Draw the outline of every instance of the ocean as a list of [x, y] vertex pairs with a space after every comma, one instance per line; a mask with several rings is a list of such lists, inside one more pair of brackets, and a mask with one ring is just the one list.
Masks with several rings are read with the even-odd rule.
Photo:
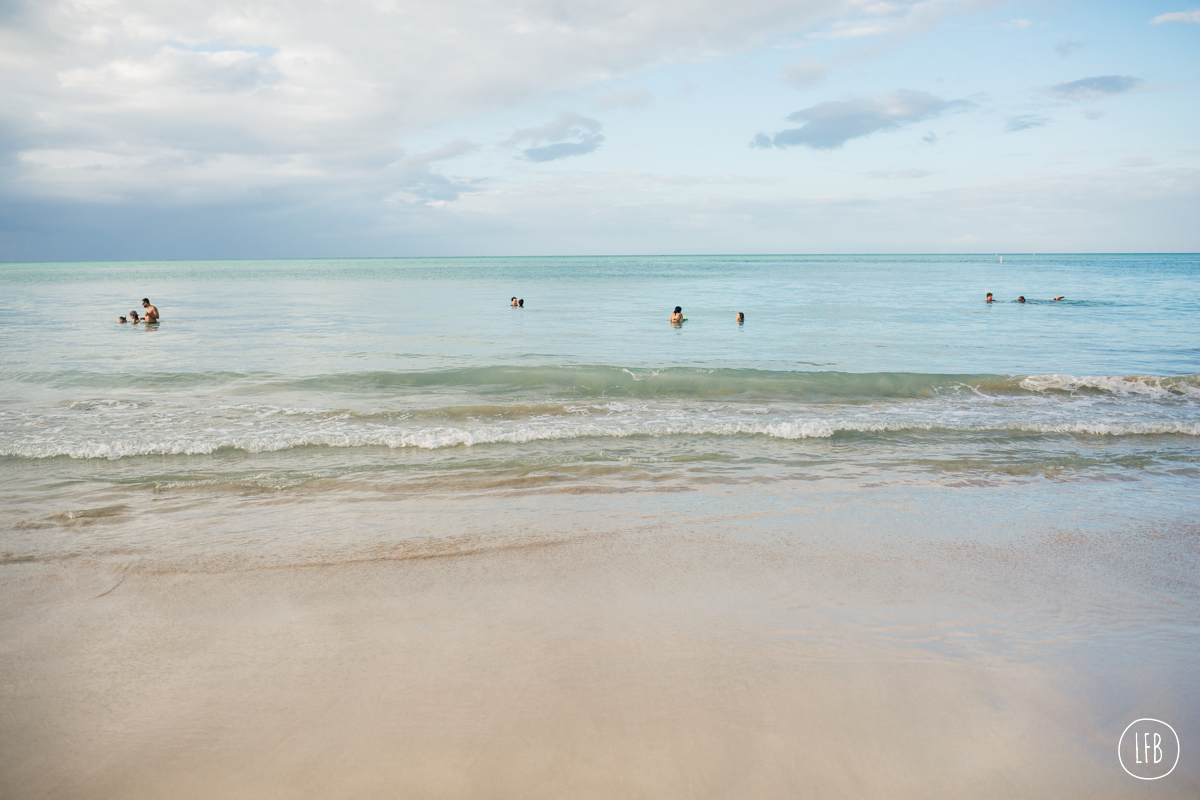
[[[176, 732], [208, 753], [204, 774], [233, 770], [238, 791], [210, 776], [195, 793], [250, 796], [302, 768], [320, 736], [272, 766], [210, 747], [212, 741], [280, 744], [296, 726], [320, 730], [334, 701], [365, 681], [375, 693], [343, 705], [359, 729], [383, 736], [350, 760], [420, 794], [455, 774], [453, 796], [519, 796], [532, 784], [582, 797], [600, 776], [625, 775], [594, 796], [784, 796], [800, 784], [876, 797], [935, 796], [973, 785], [980, 797], [1032, 790], [1046, 796], [1136, 796], [1114, 755], [1122, 728], [1137, 717], [1158, 717], [1200, 736], [1200, 697], [1193, 676], [1200, 650], [1200, 255], [1042, 255], [582, 257], [0, 264], [0, 566], [7, 582], [9, 735], [29, 740], [0, 764], [0, 780], [24, 792], [85, 796], [91, 781], [129, 797], [194, 780], [201, 767], [185, 759], [147, 767], [130, 743], [122, 773], [80, 742], [114, 730], [105, 691], [145, 692], [146, 674], [187, 668], [193, 709], [118, 725], [143, 749]], [[351, 628], [374, 677], [288, 661], [294, 644], [261, 644], [293, 612], [316, 652], [344, 652]], [[145, 637], [209, 630], [194, 617], [217, 595], [247, 598], [269, 583], [277, 592], [227, 617], [236, 634], [162, 652]], [[286, 685], [268, 703], [247, 672], [214, 672], [211, 660], [237, 653]], [[479, 708], [505, 708], [520, 737], [480, 738]], [[120, 657], [99, 643], [123, 628], [106, 602], [143, 621]], [[1188, 796], [1200, 783], [1200, 763], [1183, 761], [1166, 796]], [[118, 324], [145, 296], [161, 310], [159, 326]], [[38, 647], [79, 653], [72, 670], [49, 673]], [[906, 742], [905, 729], [954, 754], [949, 767]], [[37, 614], [73, 598], [52, 642]], [[76, 766], [27, 766], [70, 741]], [[375, 715], [390, 704], [420, 722], [421, 734]], [[402, 770], [381, 740], [425, 753]], [[848, 749], [880, 755], [894, 746], [905, 758], [839, 761]], [[318, 603], [306, 568], [340, 587]], [[792, 748], [824, 753], [821, 767], [782, 758]], [[483, 629], [533, 649], [472, 640]], [[106, 688], [80, 688], [89, 669], [108, 675]], [[838, 742], [821, 744], [806, 717], [823, 723]], [[132, 763], [157, 778], [130, 785]], [[235, 713], [258, 702], [277, 712]], [[399, 671], [409, 690], [381, 678]], [[677, 304], [688, 321], [667, 323]]]

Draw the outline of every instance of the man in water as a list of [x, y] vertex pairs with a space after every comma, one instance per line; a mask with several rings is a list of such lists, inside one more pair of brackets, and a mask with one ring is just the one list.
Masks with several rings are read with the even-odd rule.
[[515, 308], [516, 307], [518, 307], [518, 298], [514, 296], [511, 299], [511, 306]]
[[990, 304], [994, 302], [993, 298], [993, 294], [994, 293], [988, 292], [986, 296], [986, 298], [985, 302]]
[[145, 310], [144, 321], [147, 323], [157, 323], [159, 320], [159, 311], [155, 306], [151, 304], [148, 298], [143, 298], [142, 305]]
[[1026, 303], [1026, 298], [1025, 300], [1024, 296], [1019, 296], [1017, 300], [1017, 302], [1021, 304]]
[[744, 323], [744, 312], [738, 312], [736, 319], [739, 325]]
[[673, 312], [670, 317], [670, 322], [673, 324], [680, 324], [683, 320], [682, 311], [680, 306], [676, 306]]

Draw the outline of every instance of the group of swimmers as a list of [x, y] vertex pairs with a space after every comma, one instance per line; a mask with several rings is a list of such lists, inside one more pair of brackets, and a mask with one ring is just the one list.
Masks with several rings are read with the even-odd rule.
[[[993, 293], [989, 292], [986, 295], [986, 303], [990, 304], [995, 302], [993, 298]], [[1025, 296], [1019, 296], [1016, 302], [1022, 304], [1027, 302]], [[1065, 296], [1061, 296], [1052, 297], [1052, 301], [1059, 301], [1065, 299]]]
[[524, 299], [517, 300], [519, 299], [515, 296], [511, 298], [511, 306], [514, 308], [524, 308]]
[[119, 316], [119, 323], [123, 324], [128, 323], [136, 324], [142, 322], [149, 324], [155, 324], [159, 322], [160, 318], [159, 311], [147, 298], [143, 298], [141, 302], [144, 310], [144, 315], [140, 316], [136, 310], [129, 311], [129, 317], [123, 316]]

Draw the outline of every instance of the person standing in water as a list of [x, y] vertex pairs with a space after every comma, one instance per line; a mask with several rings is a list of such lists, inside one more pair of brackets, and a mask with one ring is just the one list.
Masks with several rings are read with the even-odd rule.
[[157, 308], [151, 304], [148, 298], [143, 298], [142, 305], [145, 310], [145, 313], [143, 319], [146, 324], [157, 323], [159, 320], [159, 312]]
[[670, 322], [673, 324], [679, 324], [684, 320], [680, 306], [676, 306], [673, 312], [670, 317]]

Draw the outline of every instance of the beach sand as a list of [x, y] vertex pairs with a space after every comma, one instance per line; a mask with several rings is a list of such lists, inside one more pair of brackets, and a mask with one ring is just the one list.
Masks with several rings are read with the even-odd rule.
[[[1200, 731], [1200, 688], [1195, 680], [1198, 528], [1184, 520], [1106, 529], [1046, 523], [1000, 537], [978, 492], [976, 514], [938, 502], [954, 489], [916, 491], [905, 508], [870, 497], [803, 495], [808, 515], [746, 518], [740, 500], [712, 495], [557, 498], [553, 513], [537, 514], [544, 497], [409, 505], [401, 519], [387, 503], [344, 510], [298, 505], [261, 511], [283, 527], [405, 526], [413, 533], [403, 548], [303, 563], [174, 560], [163, 553], [0, 564], [2, 701], [0, 795], [14, 798], [775, 797], [1194, 797], [1200, 794], [1200, 770], [1187, 753]], [[1117, 737], [1138, 716], [1170, 720], [1183, 740], [1184, 758], [1169, 779], [1148, 783], [1126, 777], [1115, 758]], [[1043, 513], [1060, 491], [1049, 485], [1032, 494], [1025, 514]], [[475, 534], [448, 541], [433, 534], [457, 521]], [[571, 511], [587, 510], [587, 526], [570, 527]], [[220, 516], [199, 525], [220, 538]], [[669, 525], [651, 511], [672, 508]], [[761, 509], [762, 493], [744, 499]]]

